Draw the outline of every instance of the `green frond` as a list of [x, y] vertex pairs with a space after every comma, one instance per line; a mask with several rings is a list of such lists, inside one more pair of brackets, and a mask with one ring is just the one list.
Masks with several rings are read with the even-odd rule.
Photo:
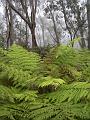
[[17, 105], [7, 106], [7, 107], [11, 112], [12, 116], [19, 118], [17, 119], [20, 120], [26, 120], [24, 119], [29, 120], [68, 120], [66, 119], [71, 120], [89, 120], [90, 118], [90, 104], [76, 104], [74, 105], [65, 103], [59, 104], [51, 104], [35, 103], [32, 104], [28, 103], [22, 103], [24, 104]]
[[66, 102], [70, 102], [75, 104], [81, 102], [88, 102], [89, 101], [90, 103], [90, 83], [86, 82], [75, 82], [77, 83], [73, 83], [68, 85], [64, 85], [60, 86], [60, 89], [59, 87], [58, 91], [51, 93], [50, 92], [47, 96], [46, 94], [46, 97], [50, 102], [55, 102], [59, 103]]
[[46, 75], [51, 75], [51, 76], [63, 79], [67, 82], [69, 83], [70, 81], [70, 83], [74, 81], [88, 81], [89, 83], [90, 79], [90, 73], [89, 75], [90, 71], [90, 51], [86, 50], [77, 50], [67, 46], [59, 46], [54, 48], [53, 48], [44, 59], [44, 71]]
[[[86, 50], [82, 51], [78, 51], [70, 47], [66, 46], [59, 46], [52, 49], [51, 50], [46, 57], [42, 60], [38, 54], [33, 52], [29, 52], [23, 48], [19, 46], [14, 44], [8, 51], [1, 49], [0, 50], [0, 120], [90, 120], [90, 66], [90, 52]], [[89, 81], [87, 82], [84, 81]]]
[[65, 83], [65, 81], [61, 79], [51, 78], [53, 77], [47, 76], [49, 77], [45, 77], [41, 78], [44, 80], [40, 82], [39, 87], [43, 88], [44, 87], [50, 86], [54, 86], [56, 90], [58, 87], [59, 86]]
[[40, 56], [36, 53], [32, 52], [28, 52], [28, 51], [19, 46], [14, 44], [9, 50], [7, 54], [7, 56], [9, 60], [8, 62], [10, 63], [7, 63], [11, 66], [15, 67], [19, 69], [22, 69], [24, 71], [28, 71], [30, 74], [34, 72], [39, 69], [40, 63]]
[[28, 102], [33, 102], [38, 98], [37, 93], [37, 91], [24, 91], [22, 92], [23, 91], [16, 93], [14, 96], [15, 99], [19, 101], [24, 101], [25, 102], [30, 101]]
[[24, 71], [20, 69], [20, 70], [17, 69], [13, 67], [3, 64], [3, 66], [1, 66], [1, 65], [0, 63], [0, 67], [2, 67], [1, 69], [3, 70], [0, 72], [0, 79], [1, 83], [7, 86], [10, 85], [12, 85], [18, 88], [19, 87], [21, 87], [21, 89], [25, 87], [30, 88], [30, 86], [28, 86], [28, 80], [30, 83], [32, 76], [26, 71]]
[[0, 85], [0, 103], [7, 102], [14, 102], [14, 95], [11, 89], [9, 89], [9, 88], [2, 85]]

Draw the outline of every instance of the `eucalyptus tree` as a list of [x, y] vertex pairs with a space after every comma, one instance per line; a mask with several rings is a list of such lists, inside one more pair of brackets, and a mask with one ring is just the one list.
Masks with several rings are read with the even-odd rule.
[[[10, 0], [6, 0], [11, 8], [26, 22], [26, 26], [27, 24], [31, 32], [32, 38], [32, 46], [33, 48], [37, 47], [37, 43], [35, 33], [36, 23], [35, 19], [36, 17], [36, 13], [38, 0], [18, 0], [20, 1], [16, 0], [13, 0], [13, 2], [12, 4]], [[18, 1], [19, 2], [21, 7], [22, 7], [24, 14], [23, 14], [18, 10], [20, 9], [17, 9], [15, 5]]]
[[[8, 49], [13, 43], [14, 41], [14, 28], [13, 23], [14, 25], [13, 21], [14, 23], [13, 18], [13, 13], [11, 8], [7, 2], [6, 3], [5, 10], [5, 14], [7, 26], [7, 45], [6, 43]], [[12, 2], [12, 1], [11, 0], [11, 2]]]
[[[80, 36], [81, 40], [79, 42], [81, 47], [84, 48], [86, 46], [84, 36], [84, 32], [86, 28], [86, 23], [87, 19], [86, 15], [85, 6], [84, 4], [81, 5], [79, 0], [47, 0], [49, 7], [47, 5], [46, 8], [47, 8], [45, 12], [47, 13], [51, 10], [49, 9], [52, 9], [52, 11], [57, 11], [59, 13], [60, 10], [61, 14], [63, 14], [63, 19], [65, 23], [65, 26], [67, 27], [63, 27], [62, 26], [63, 30], [67, 30], [70, 36], [71, 41], [73, 41], [74, 38]], [[57, 19], [57, 21], [61, 19], [62, 19], [62, 15], [58, 14], [57, 17], [56, 21]], [[72, 42], [72, 47], [74, 44], [74, 42]]]
[[[87, 22], [86, 12], [85, 9], [85, 5], [83, 2], [81, 5], [80, 0], [66, 0], [67, 4], [66, 2], [67, 6], [66, 6], [69, 10], [70, 8], [71, 18], [72, 16], [71, 20], [72, 22], [72, 17], [74, 19], [74, 23], [76, 24], [74, 24], [71, 22], [72, 23], [74, 32], [74, 37], [78, 35], [80, 35], [81, 40], [79, 41], [81, 48], [87, 47], [86, 46], [86, 45], [84, 37], [84, 32], [87, 26], [86, 22]], [[61, 0], [62, 2], [64, 1], [62, 0]], [[62, 7], [63, 9], [63, 4]]]
[[[2, 36], [4, 40], [4, 44], [5, 48], [8, 48], [13, 44], [14, 40], [14, 15], [11, 8], [7, 2], [6, 0], [0, 0], [1, 7], [3, 11], [2, 15], [3, 13], [3, 20], [2, 24], [3, 22], [2, 26], [3, 24], [2, 30], [4, 30], [3, 36]], [[11, 1], [12, 3], [12, 0]]]
[[58, 28], [59, 24], [57, 26], [57, 22], [56, 18], [57, 20], [57, 15], [55, 11], [55, 9], [57, 6], [55, 4], [56, 2], [52, 0], [50, 1], [51, 0], [47, 0], [45, 4], [45, 8], [44, 11], [45, 9], [45, 14], [47, 18], [52, 20], [54, 33], [54, 37], [52, 34], [50, 30], [49, 31], [49, 27], [48, 30], [53, 39], [57, 44], [58, 46], [60, 43], [60, 38], [61, 36], [60, 35], [61, 31], [59, 30], [58, 32]]
[[88, 25], [88, 49], [90, 49], [90, 0], [87, 0], [87, 13]]

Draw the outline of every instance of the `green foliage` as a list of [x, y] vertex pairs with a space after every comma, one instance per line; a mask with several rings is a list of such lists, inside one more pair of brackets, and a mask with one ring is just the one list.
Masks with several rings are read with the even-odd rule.
[[[13, 85], [18, 88], [19, 87], [21, 87], [21, 89], [27, 86], [27, 81], [29, 81], [30, 83], [31, 77], [28, 73], [29, 72], [27, 72], [20, 70], [17, 69], [13, 67], [5, 65], [6, 64], [2, 64], [2, 71], [0, 75], [0, 80], [3, 84], [7, 86], [7, 85], [11, 86], [9, 85]], [[29, 86], [28, 86], [29, 88], [31, 87]]]
[[7, 53], [7, 56], [9, 60], [8, 59], [8, 63], [10, 66], [14, 66], [16, 68], [24, 70], [22, 71], [27, 71], [31, 74], [37, 70], [39, 69], [40, 63], [40, 58], [38, 54], [30, 52], [27, 52], [26, 50], [19, 46], [15, 45], [13, 45], [9, 50]]
[[5, 101], [8, 102], [14, 102], [14, 99], [13, 92], [7, 87], [0, 85], [0, 103], [5, 102]]
[[4, 39], [2, 35], [0, 35], [0, 47], [2, 47], [3, 49], [4, 45]]
[[75, 81], [90, 81], [90, 73], [89, 75], [90, 71], [90, 51], [86, 50], [76, 50], [70, 47], [66, 46], [59, 46], [57, 47], [56, 47], [52, 49], [51, 50], [49, 54], [44, 58], [44, 74], [46, 75], [50, 75], [54, 77], [60, 78], [64, 80], [68, 83]]
[[43, 81], [40, 85], [39, 83], [39, 87], [44, 87], [45, 86], [52, 85], [56, 87], [56, 88], [60, 85], [65, 83], [64, 80], [60, 79], [56, 79], [49, 76], [49, 77], [44, 78], [44, 83]]
[[53, 78], [50, 76], [46, 77], [42, 77], [39, 79], [35, 81], [35, 83], [38, 87], [39, 94], [40, 93], [46, 93], [54, 91], [56, 91], [59, 86], [64, 84], [66, 82], [64, 80], [60, 79]]
[[[54, 59], [54, 63], [56, 63], [58, 65], [62, 64], [61, 65], [63, 64], [64, 65], [69, 65], [73, 66], [77, 63], [76, 59], [77, 53], [78, 55], [77, 50], [76, 52], [73, 48], [66, 46], [60, 46], [58, 47], [57, 47], [53, 50], [51, 50], [51, 54], [53, 55]], [[72, 61], [73, 61], [73, 62], [72, 63]]]
[[52, 49], [51, 50], [46, 57], [42, 60], [38, 54], [34, 52], [29, 52], [27, 51], [23, 48], [17, 45], [14, 45], [7, 51], [0, 49], [0, 120], [90, 120], [90, 52], [86, 50], [81, 51], [77, 51], [70, 47], [64, 46], [59, 46]]
[[4, 115], [8, 116], [6, 115], [12, 116], [13, 117], [9, 120], [17, 119], [15, 120], [26, 120], [24, 119], [29, 120], [68, 120], [66, 119], [71, 120], [89, 120], [90, 118], [90, 104], [87, 104], [86, 106], [83, 104], [84, 105], [80, 104], [76, 104], [74, 105], [65, 103], [59, 104], [53, 104], [33, 103], [34, 104], [26, 103], [22, 103], [24, 104], [16, 105], [18, 104], [14, 105], [8, 106], [10, 105], [5, 106], [6, 108], [7, 109], [0, 108], [1, 109], [2, 109], [4, 113], [8, 113], [6, 114], [8, 115], [4, 114], [2, 114], [4, 118], [6, 116]]
[[28, 102], [26, 101], [31, 102], [33, 101], [34, 102], [38, 96], [37, 95], [37, 91], [32, 91], [26, 90], [28, 91], [23, 91], [22, 93], [22, 91], [15, 94], [14, 99], [15, 97], [15, 100], [19, 101], [23, 101]]
[[80, 42], [81, 38], [79, 37], [76, 38], [71, 41], [71, 39], [67, 45], [71, 47], [75, 44], [73, 43], [77, 43]]
[[76, 67], [77, 69], [78, 70], [82, 72], [81, 81], [86, 81], [90, 82], [90, 51], [86, 50], [82, 50], [84, 51], [80, 51], [79, 54], [80, 55], [78, 59], [78, 63]]
[[68, 85], [64, 85], [59, 88], [58, 91], [51, 93], [50, 93], [47, 95], [46, 96], [49, 101], [57, 103], [65, 102], [69, 102], [75, 104], [77, 104], [79, 101], [80, 103], [84, 102], [84, 103], [89, 101], [90, 103], [90, 83], [86, 82], [75, 82], [77, 83], [73, 83]]
[[39, 55], [33, 52], [27, 52], [26, 50], [19, 46], [15, 45], [14, 45], [7, 51], [5, 51], [1, 49], [0, 52], [0, 61], [3, 63], [0, 63], [0, 70], [1, 68], [0, 74], [1, 72], [0, 76], [0, 80], [1, 78], [3, 82], [4, 80], [4, 85], [5, 83], [9, 84], [6, 82], [10, 81], [8, 82], [11, 83], [16, 87], [18, 87], [25, 88], [25, 87], [30, 89], [32, 87], [30, 83], [32, 82], [34, 74], [35, 75], [39, 76], [38, 75], [40, 68], [40, 59]]

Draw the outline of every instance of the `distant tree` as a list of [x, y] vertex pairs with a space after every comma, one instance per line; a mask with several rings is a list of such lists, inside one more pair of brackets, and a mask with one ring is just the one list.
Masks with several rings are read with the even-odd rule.
[[90, 49], [90, 0], [87, 0], [87, 13], [88, 25], [88, 49]]
[[[23, 14], [12, 4], [10, 0], [6, 0], [11, 8], [26, 22], [26, 26], [27, 24], [30, 29], [32, 36], [32, 45], [33, 49], [35, 47], [37, 47], [36, 36], [35, 35], [36, 21], [35, 21], [37, 6], [37, 2], [39, 1], [35, 0], [28, 0], [30, 1], [24, 0], [20, 0], [20, 2], [19, 0], [20, 4], [22, 7], [24, 14]], [[14, 0], [12, 1], [16, 3], [15, 4], [18, 2], [17, 0], [15, 1]], [[28, 8], [30, 8], [30, 10], [28, 13]], [[30, 16], [29, 14], [30, 11]]]
[[[86, 28], [86, 19], [87, 21], [86, 17], [85, 6], [84, 4], [80, 5], [80, 1], [78, 0], [47, 0], [49, 7], [50, 8], [52, 8], [52, 11], [55, 11], [63, 13], [63, 18], [65, 22], [66, 27], [65, 29], [65, 26], [63, 30], [67, 30], [70, 36], [71, 41], [76, 37], [80, 36], [81, 37], [81, 41], [79, 42], [81, 47], [83, 48], [86, 47], [84, 36], [84, 32]], [[59, 21], [62, 17], [62, 16], [58, 14], [57, 17], [57, 21], [59, 18]], [[49, 10], [48, 7], [47, 7], [46, 11], [48, 14]], [[74, 43], [74, 41], [72, 45], [73, 47]], [[53, 5], [52, 3], [53, 1]]]
[[[6, 3], [5, 10], [5, 14], [7, 27], [7, 35], [6, 33], [7, 37], [6, 40], [7, 38], [6, 42], [7, 40], [6, 45], [8, 49], [13, 43], [14, 41], [14, 28], [13, 23], [14, 25], [13, 17], [13, 13], [11, 8], [7, 2]], [[12, 2], [12, 1], [11, 0], [11, 2]]]
[[[62, 32], [58, 31], [57, 22], [56, 17], [57, 17], [55, 13], [54, 8], [55, 4], [54, 6], [54, 1], [50, 0], [52, 1], [47, 1], [46, 6], [44, 10], [45, 10], [45, 14], [46, 14], [48, 19], [51, 19], [53, 24], [54, 36], [52, 34], [50, 30], [49, 29], [48, 27], [49, 34], [50, 33], [54, 40], [57, 44], [58, 46], [60, 43], [60, 34], [57, 34]], [[50, 3], [50, 4], [49, 5], [49, 3]], [[48, 15], [47, 16], [47, 14], [48, 14]]]
[[4, 18], [0, 13], [1, 18], [0, 16], [1, 20], [0, 18], [0, 47], [4, 47], [5, 43], [5, 36], [4, 35], [5, 31]]

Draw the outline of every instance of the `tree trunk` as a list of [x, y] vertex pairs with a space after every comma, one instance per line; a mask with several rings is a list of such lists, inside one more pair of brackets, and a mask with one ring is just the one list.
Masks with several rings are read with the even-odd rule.
[[10, 28], [10, 46], [13, 44], [14, 40], [14, 34], [13, 23], [13, 19], [12, 10], [10, 6], [9, 6], [10, 18], [9, 28], [10, 26], [9, 30]]
[[84, 33], [83, 35], [84, 32], [82, 28], [80, 28], [79, 31], [80, 31], [81, 41], [81, 48], [85, 48], [86, 46], [85, 40], [84, 37]]
[[34, 7], [34, 2], [32, 1], [31, 14], [31, 27], [30, 28], [32, 36], [32, 48], [37, 48], [38, 46], [36, 40], [35, 30], [36, 26], [35, 15], [36, 17], [36, 10], [35, 12], [36, 9]]
[[60, 44], [58, 33], [55, 21], [54, 16], [50, 8], [48, 8], [52, 17], [52, 21], [54, 26], [53, 29], [54, 27], [54, 32], [56, 37], [56, 41], [57, 45], [61, 45]]
[[37, 45], [35, 33], [35, 29], [33, 29], [31, 30], [32, 40], [32, 48], [37, 48]]
[[90, 0], [87, 0], [87, 13], [88, 25], [88, 48], [90, 51]]
[[28, 47], [28, 34], [27, 23], [26, 24], [26, 47]]
[[[28, 27], [27, 22], [25, 28], [26, 26], [26, 47], [28, 47]], [[28, 11], [27, 6], [27, 0], [25, 0], [25, 3], [26, 9], [24, 9], [26, 12], [26, 18], [28, 18], [27, 9]]]
[[6, 15], [7, 29], [7, 42], [6, 43], [7, 47], [6, 45], [7, 49], [13, 44], [14, 40], [14, 35], [13, 22], [13, 17], [11, 8], [6, 2]]
[[28, 12], [26, 8], [26, 7], [28, 7], [23, 4], [24, 2], [24, 0], [20, 0], [20, 2], [25, 13], [26, 15], [27, 13], [27, 17], [21, 14], [21, 12], [15, 8], [15, 7], [11, 2], [10, 0], [6, 0], [9, 4], [10, 7], [23, 19], [27, 24], [30, 29], [32, 36], [32, 48], [35, 47], [33, 48], [38, 47], [37, 44], [35, 34], [35, 29], [36, 23], [35, 22], [36, 12], [37, 4], [37, 0], [33, 1], [33, 0], [28, 1], [30, 2], [31, 14], [31, 18], [29, 17]]

